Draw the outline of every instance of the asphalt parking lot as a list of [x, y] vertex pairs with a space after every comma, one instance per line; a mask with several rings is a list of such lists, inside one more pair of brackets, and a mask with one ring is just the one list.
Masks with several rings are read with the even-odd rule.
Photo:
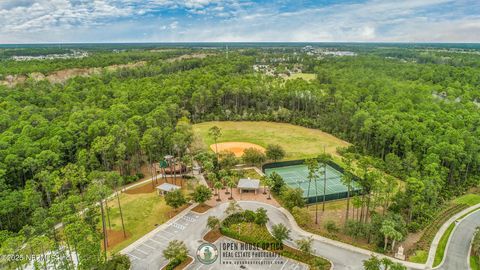
[[194, 223], [196, 222], [199, 216], [192, 212], [190, 212], [181, 218], [169, 224], [164, 228], [156, 232], [138, 245], [132, 250], [125, 254], [130, 257], [132, 264], [132, 270], [159, 270], [169, 262], [163, 257], [163, 251], [167, 246], [170, 241], [177, 239], [183, 239], [179, 236], [188, 228], [195, 227]]

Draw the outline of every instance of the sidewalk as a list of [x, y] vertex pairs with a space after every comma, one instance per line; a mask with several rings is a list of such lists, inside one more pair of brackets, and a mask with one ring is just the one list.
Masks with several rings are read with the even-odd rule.
[[[453, 216], [441, 226], [434, 238], [430, 246], [428, 257], [426, 264], [429, 268], [433, 268], [434, 258], [435, 260], [436, 251], [441, 238], [450, 225], [462, 216], [476, 209], [480, 209], [480, 203], [475, 205], [467, 208], [458, 213]], [[437, 268], [441, 266], [443, 262], [443, 259], [442, 262]], [[447, 245], [448, 247], [448, 242]]]

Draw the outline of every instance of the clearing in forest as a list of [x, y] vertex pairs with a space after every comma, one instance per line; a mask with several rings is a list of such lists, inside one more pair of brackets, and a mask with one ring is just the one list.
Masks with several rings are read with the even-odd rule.
[[204, 148], [214, 144], [214, 140], [209, 134], [209, 129], [213, 126], [218, 126], [221, 130], [221, 135], [217, 143], [228, 142], [247, 142], [255, 144], [265, 148], [270, 144], [277, 144], [283, 147], [286, 152], [285, 159], [289, 160], [315, 157], [324, 152], [324, 146], [326, 152], [334, 156], [338, 157], [337, 148], [350, 146], [349, 143], [329, 134], [316, 129], [307, 128], [290, 124], [282, 123], [259, 121], [216, 121], [212, 122], [206, 122], [193, 125], [194, 133], [203, 141]]
[[[126, 232], [128, 237], [124, 239], [121, 223], [120, 213], [116, 196], [108, 201], [108, 210], [109, 218], [106, 222], [108, 233], [108, 251], [112, 253], [116, 253], [137, 240], [149, 232], [170, 219], [187, 206], [185, 205], [176, 210], [167, 205], [163, 196], [158, 195], [157, 191], [153, 189], [151, 181], [144, 184], [130, 189], [124, 192], [119, 194]], [[168, 178], [167, 182], [178, 185], [183, 185], [182, 189], [186, 196], [190, 191], [183, 179], [176, 177], [178, 179]], [[159, 179], [155, 185], [163, 183], [164, 179]]]
[[298, 79], [299, 78], [307, 81], [311, 81], [316, 79], [316, 74], [310, 73], [295, 73], [285, 78], [288, 80]]

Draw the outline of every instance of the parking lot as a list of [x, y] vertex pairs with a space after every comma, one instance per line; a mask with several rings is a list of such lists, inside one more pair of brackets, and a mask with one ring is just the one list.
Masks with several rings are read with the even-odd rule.
[[[304, 270], [308, 269], [308, 266], [293, 260], [279, 256], [273, 259], [265, 259], [267, 258], [257, 259], [252, 257], [248, 258], [242, 258], [241, 262], [233, 260], [229, 260], [233, 263], [230, 264], [224, 260], [218, 259], [212, 264], [208, 265], [203, 264], [197, 260], [192, 263], [187, 269], [192, 270], [214, 270], [233, 269], [254, 270], [261, 269], [284, 270]], [[241, 243], [235, 240], [229, 239], [223, 237], [214, 243], [219, 248], [223, 242], [234, 242]]]
[[162, 229], [157, 231], [145, 239], [130, 251], [125, 254], [130, 257], [132, 264], [132, 270], [159, 270], [169, 262], [163, 257], [163, 251], [167, 246], [169, 242], [176, 239], [180, 240], [182, 239], [181, 235], [188, 226], [195, 226], [194, 224], [197, 220], [199, 216], [192, 212], [188, 212], [186, 215], [175, 221], [167, 224]]

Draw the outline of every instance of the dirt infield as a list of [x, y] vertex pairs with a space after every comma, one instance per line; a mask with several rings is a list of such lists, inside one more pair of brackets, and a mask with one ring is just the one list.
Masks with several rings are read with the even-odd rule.
[[225, 142], [221, 143], [216, 144], [218, 145], [213, 144], [209, 146], [215, 153], [217, 148], [219, 153], [226, 151], [234, 153], [236, 157], [241, 157], [243, 154], [245, 149], [250, 148], [255, 148], [263, 152], [265, 152], [265, 148], [262, 147], [256, 144], [245, 142]]

